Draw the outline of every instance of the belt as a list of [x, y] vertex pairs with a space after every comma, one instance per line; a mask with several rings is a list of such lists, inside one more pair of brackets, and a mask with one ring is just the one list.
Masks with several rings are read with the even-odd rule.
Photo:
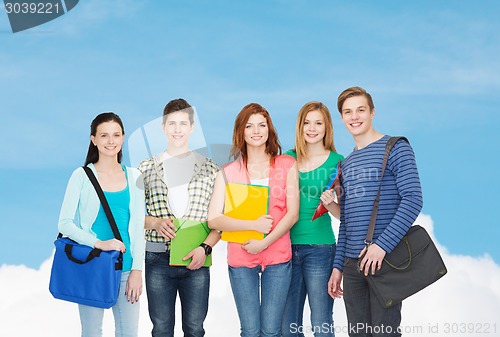
[[145, 251], [161, 253], [170, 251], [170, 246], [171, 242], [170, 241], [164, 242], [156, 242], [146, 241]]

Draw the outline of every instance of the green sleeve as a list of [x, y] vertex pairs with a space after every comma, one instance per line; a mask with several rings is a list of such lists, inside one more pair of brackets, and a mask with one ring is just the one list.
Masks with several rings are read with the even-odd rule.
[[294, 149], [290, 149], [288, 150], [282, 154], [294, 157], [296, 160], [297, 156], [296, 152]]

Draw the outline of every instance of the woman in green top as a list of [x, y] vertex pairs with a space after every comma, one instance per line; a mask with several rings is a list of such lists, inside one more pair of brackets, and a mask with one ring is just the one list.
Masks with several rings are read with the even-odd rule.
[[[336, 168], [339, 161], [344, 160], [342, 156], [336, 153], [333, 137], [333, 128], [331, 116], [327, 107], [320, 102], [309, 102], [304, 105], [299, 112], [296, 125], [295, 149], [285, 152], [297, 159], [299, 171], [300, 201], [299, 221], [291, 228], [292, 254], [292, 279], [289, 291], [282, 327], [282, 336], [304, 336], [303, 332], [310, 328], [315, 337], [322, 336], [334, 336], [333, 315], [333, 299], [327, 294], [327, 287], [333, 264], [335, 253], [335, 237], [331, 223], [331, 219], [328, 213], [312, 221], [312, 217], [319, 203], [322, 202], [332, 215], [339, 219], [340, 210], [338, 203], [334, 202], [334, 195], [332, 190], [325, 190]], [[306, 295], [307, 295], [311, 313], [311, 327], [303, 327], [303, 313]]]

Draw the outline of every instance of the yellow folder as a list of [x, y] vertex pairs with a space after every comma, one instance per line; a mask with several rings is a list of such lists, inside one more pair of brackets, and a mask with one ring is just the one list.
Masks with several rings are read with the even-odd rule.
[[[263, 215], [268, 214], [269, 196], [269, 187], [265, 186], [233, 183], [228, 183], [226, 186], [226, 190], [224, 212], [225, 215], [236, 219], [245, 220], [255, 220]], [[240, 231], [222, 232], [221, 237], [222, 240], [230, 242], [243, 243], [250, 239], [255, 239], [260, 240], [264, 238], [264, 234], [253, 230]]]
[[[171, 240], [170, 253], [170, 265], [175, 266], [186, 266], [190, 263], [192, 259], [182, 260], [186, 255], [201, 244], [207, 237], [210, 232], [207, 222], [203, 222], [186, 219], [174, 219], [173, 221], [176, 228], [176, 236]], [[212, 262], [212, 255], [207, 255], [204, 266], [207, 267], [211, 266]]]

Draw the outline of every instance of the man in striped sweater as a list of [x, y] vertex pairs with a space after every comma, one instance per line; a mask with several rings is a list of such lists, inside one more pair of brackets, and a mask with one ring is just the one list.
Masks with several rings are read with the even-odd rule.
[[[375, 111], [371, 95], [358, 86], [343, 90], [338, 99], [338, 109], [345, 126], [352, 135], [356, 144], [354, 151], [341, 164], [342, 174], [341, 178], [342, 194], [340, 198], [341, 219], [333, 271], [328, 286], [328, 292], [332, 297], [337, 298], [343, 295], [349, 324], [349, 336], [401, 336], [399, 329], [401, 318], [401, 303], [388, 309], [383, 307], [369, 288], [364, 275], [373, 274], [380, 268], [385, 255], [390, 253], [400, 241], [417, 217], [422, 207], [422, 193], [413, 150], [406, 141], [397, 142], [390, 154], [382, 183], [379, 209], [372, 243], [367, 249], [364, 243], [374, 202], [380, 181], [383, 158], [387, 141], [390, 137], [377, 132], [372, 125]], [[358, 268], [357, 264], [358, 258], [364, 255]], [[340, 286], [342, 279], [344, 290]]]

